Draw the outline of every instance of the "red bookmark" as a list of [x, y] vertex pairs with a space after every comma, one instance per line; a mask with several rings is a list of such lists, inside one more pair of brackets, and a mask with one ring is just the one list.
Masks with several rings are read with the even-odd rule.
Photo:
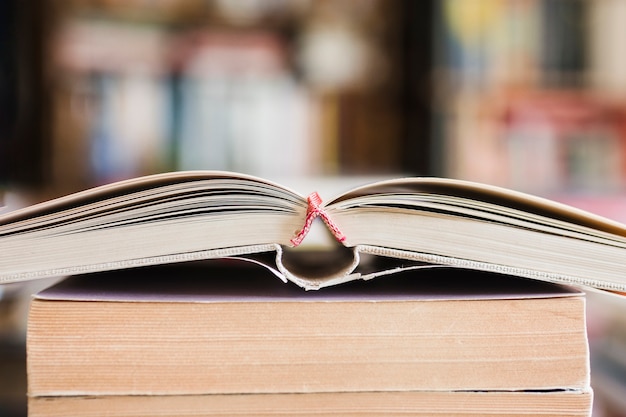
[[326, 212], [321, 207], [322, 200], [317, 192], [313, 192], [307, 197], [308, 203], [307, 213], [304, 226], [291, 241], [294, 247], [300, 245], [310, 230], [313, 222], [316, 217], [320, 216], [333, 235], [339, 242], [343, 242], [346, 238], [336, 225], [330, 218]]

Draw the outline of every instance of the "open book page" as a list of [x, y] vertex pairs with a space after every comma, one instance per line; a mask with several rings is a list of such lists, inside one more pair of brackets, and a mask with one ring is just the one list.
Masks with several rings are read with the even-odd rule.
[[41, 217], [53, 217], [58, 213], [63, 213], [67, 216], [82, 215], [90, 208], [92, 214], [105, 214], [117, 209], [131, 207], [142, 202], [158, 203], [164, 201], [182, 202], [198, 193], [211, 191], [233, 197], [238, 192], [254, 193], [263, 198], [271, 196], [282, 198], [296, 205], [305, 205], [305, 198], [293, 191], [269, 181], [246, 175], [215, 171], [186, 171], [153, 175], [131, 179], [104, 185], [65, 196], [0, 215], [0, 226], [25, 222], [27, 223]]
[[502, 215], [504, 219], [511, 217], [518, 217], [532, 221], [543, 220], [570, 230], [575, 225], [626, 237], [626, 225], [598, 215], [564, 204], [537, 196], [489, 185], [460, 180], [436, 178], [405, 178], [387, 180], [359, 187], [343, 194], [326, 203], [326, 207], [330, 210], [335, 207], [344, 207], [370, 201], [380, 204], [398, 204], [404, 201], [408, 206], [412, 201], [428, 207], [429, 203], [438, 204], [441, 209], [445, 207], [463, 213], [462, 209], [473, 209], [484, 212], [486, 216]]
[[300, 226], [306, 210], [306, 200], [294, 192], [266, 181], [247, 176], [217, 172], [189, 172], [159, 175], [103, 186], [4, 215], [0, 219], [0, 280], [4, 282], [136, 266], [229, 256], [245, 253], [273, 250], [277, 244], [288, 244], [293, 232]]
[[[626, 244], [626, 227], [594, 215], [543, 199], [495, 187], [454, 180], [430, 178], [409, 178], [384, 181], [354, 189], [325, 204], [315, 192], [306, 198], [294, 191], [270, 181], [237, 173], [196, 171], [161, 174], [107, 185], [0, 216], [0, 282], [12, 282], [36, 278], [204, 259], [246, 256], [256, 263], [255, 255], [262, 252], [274, 253], [274, 273], [309, 290], [357, 279], [367, 279], [421, 266], [417, 262], [486, 270], [557, 282], [618, 291], [626, 290], [626, 265], [623, 261]], [[307, 233], [320, 225], [335, 237], [338, 250], [348, 255], [345, 262], [330, 261], [331, 271], [323, 265], [300, 268], [286, 256], [291, 246], [308, 245]], [[395, 266], [366, 272], [365, 254], [396, 259]]]
[[595, 215], [544, 199], [496, 187], [455, 180], [430, 178], [408, 178], [381, 182], [354, 190], [327, 203], [325, 207], [328, 214], [347, 237], [345, 245], [357, 247], [359, 252], [430, 263], [455, 265], [597, 288], [620, 292], [626, 284], [621, 278], [626, 273], [622, 254], [626, 246], [625, 229], [623, 225]]

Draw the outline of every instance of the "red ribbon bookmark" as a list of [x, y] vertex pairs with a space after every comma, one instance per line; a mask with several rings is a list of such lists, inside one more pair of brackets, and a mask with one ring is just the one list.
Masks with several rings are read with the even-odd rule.
[[313, 222], [316, 217], [320, 216], [333, 235], [339, 242], [343, 242], [346, 238], [335, 223], [330, 218], [326, 212], [321, 207], [322, 200], [317, 192], [313, 192], [307, 197], [308, 204], [307, 213], [304, 226], [291, 241], [294, 247], [300, 245], [310, 230]]

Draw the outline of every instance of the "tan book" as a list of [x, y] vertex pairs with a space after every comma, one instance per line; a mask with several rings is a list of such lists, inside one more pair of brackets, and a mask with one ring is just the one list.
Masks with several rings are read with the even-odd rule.
[[[325, 202], [314, 192], [307, 198], [287, 188], [266, 180], [240, 174], [221, 172], [177, 172], [127, 180], [78, 193], [0, 216], [0, 282], [6, 283], [37, 278], [212, 258], [236, 257], [257, 259], [256, 254], [269, 254], [275, 274], [310, 290], [346, 281], [369, 278], [399, 269], [413, 268], [425, 263], [492, 271], [549, 281], [617, 291], [626, 291], [626, 226], [552, 201], [496, 187], [449, 179], [411, 178], [384, 181], [354, 189]], [[337, 252], [347, 255], [343, 262], [332, 262], [327, 269], [311, 277], [311, 269], [294, 267], [292, 247], [308, 242], [307, 232], [319, 222], [320, 217], [338, 242]], [[385, 269], [370, 269], [371, 257], [397, 260]]]
[[441, 268], [407, 271], [371, 281], [357, 281], [309, 293], [275, 280], [266, 269], [219, 263], [219, 267], [196, 266], [132, 269], [70, 278], [36, 295], [32, 302], [27, 336], [28, 386], [30, 397], [126, 395], [199, 395], [203, 394], [444, 391], [589, 390], [589, 357], [585, 319], [585, 298], [580, 292], [553, 284], [477, 271]]
[[521, 416], [576, 417], [591, 416], [592, 393], [588, 391], [555, 391], [551, 392], [387, 392], [280, 394], [157, 396], [45, 397], [29, 398], [29, 417], [62, 417], [105, 416], [109, 417], [208, 416], [216, 417], [221, 416], [323, 416], [346, 417], [351, 416], [428, 417], [433, 416], [502, 417]]

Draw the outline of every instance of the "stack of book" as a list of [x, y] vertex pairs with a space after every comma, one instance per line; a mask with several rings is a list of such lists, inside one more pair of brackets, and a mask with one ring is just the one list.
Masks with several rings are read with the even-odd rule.
[[[242, 174], [211, 171], [168, 173], [106, 185], [0, 216], [0, 284], [61, 275], [75, 276], [37, 295], [33, 301], [27, 337], [30, 415], [129, 415], [272, 415], [361, 415], [589, 415], [592, 403], [584, 295], [573, 287], [626, 293], [626, 226], [556, 202], [492, 186], [448, 179], [414, 178], [388, 180], [353, 189], [325, 202], [316, 191], [306, 197], [274, 182]], [[318, 224], [331, 240], [312, 245], [309, 237]], [[193, 261], [218, 262], [219, 268], [197, 267]], [[252, 268], [222, 263], [244, 258]]]
[[228, 260], [209, 263], [141, 268], [71, 277], [37, 294], [32, 302], [27, 339], [29, 416], [281, 415], [318, 416], [398, 415], [407, 416], [445, 415], [472, 416], [486, 415], [589, 416], [592, 405], [584, 294], [571, 288], [543, 282], [485, 272], [448, 268], [429, 268], [402, 272], [368, 281], [357, 281], [309, 292], [289, 283], [283, 283], [265, 269]]

